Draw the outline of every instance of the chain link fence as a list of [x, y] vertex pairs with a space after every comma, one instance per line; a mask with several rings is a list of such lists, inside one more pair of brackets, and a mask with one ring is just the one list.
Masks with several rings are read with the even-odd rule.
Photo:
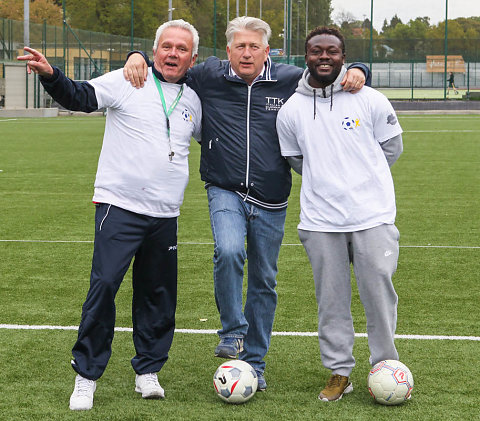
[[[123, 67], [127, 53], [132, 50], [143, 50], [151, 55], [154, 39], [133, 38], [133, 40], [129, 37], [76, 29], [72, 29], [67, 25], [63, 26], [55, 26], [30, 23], [30, 47], [42, 52], [50, 63], [58, 67], [69, 77], [75, 80], [87, 80], [117, 69]], [[6, 83], [5, 76], [8, 72], [8, 68], [17, 66], [16, 57], [24, 54], [23, 22], [0, 18], [0, 108], [5, 106]], [[33, 76], [31, 81], [26, 76], [25, 93], [17, 92], [17, 95], [30, 96], [30, 100], [19, 101], [26, 104], [28, 108], [50, 107], [50, 96], [45, 94], [37, 77]], [[199, 46], [197, 63], [203, 61], [213, 54], [213, 48]], [[226, 59], [226, 52], [216, 51], [222, 55]], [[18, 100], [12, 103], [17, 104]]]
[[[391, 99], [444, 99], [450, 70], [454, 73], [455, 84], [458, 94], [450, 97], [457, 99], [480, 99], [480, 39], [448, 39], [447, 69], [445, 73], [445, 45], [443, 39], [408, 39], [396, 40], [374, 39], [371, 47], [369, 39], [346, 39], [347, 62], [359, 61], [370, 65], [372, 70], [372, 85], [381, 90]], [[90, 31], [73, 29], [68, 26], [54, 26], [30, 23], [30, 46], [42, 52], [52, 64], [57, 66], [69, 77], [76, 80], [87, 80], [105, 73], [122, 67], [127, 53], [131, 50], [142, 50], [151, 54], [154, 39], [133, 38]], [[0, 107], [5, 107], [6, 78], [6, 68], [16, 62], [16, 56], [23, 54], [23, 22], [0, 18]], [[27, 89], [23, 95], [31, 97], [23, 102], [29, 107], [50, 107], [50, 97], [44, 93], [38, 80], [34, 75], [31, 81], [26, 83]], [[199, 47], [199, 56], [197, 62], [202, 62], [213, 53], [213, 48]], [[289, 63], [301, 67], [305, 66], [303, 53], [290, 57]], [[216, 48], [216, 54], [222, 58], [226, 58], [225, 50]], [[286, 62], [287, 58], [280, 55], [272, 58], [278, 62]], [[291, 41], [301, 49], [305, 41]], [[430, 57], [436, 57], [435, 64], [431, 65]]]

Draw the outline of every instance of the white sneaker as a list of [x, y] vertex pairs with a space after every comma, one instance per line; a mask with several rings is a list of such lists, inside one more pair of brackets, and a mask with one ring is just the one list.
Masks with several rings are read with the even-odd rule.
[[158, 381], [157, 373], [146, 373], [148, 374], [138, 375], [137, 373], [135, 382], [136, 384], [135, 391], [142, 394], [142, 398], [147, 399], [155, 399], [164, 398], [164, 390], [161, 386]]
[[77, 374], [75, 381], [75, 387], [73, 392], [70, 398], [70, 404], [69, 406], [71, 410], [90, 410], [93, 406], [93, 401], [94, 393], [96, 389], [96, 381], [90, 380], [83, 377]]

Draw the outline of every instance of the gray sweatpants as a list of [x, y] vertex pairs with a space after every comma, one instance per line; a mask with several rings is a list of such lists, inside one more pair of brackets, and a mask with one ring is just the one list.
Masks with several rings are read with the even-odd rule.
[[398, 354], [394, 344], [394, 335], [396, 328], [398, 298], [392, 283], [392, 278], [397, 266], [399, 250], [399, 233], [394, 224], [379, 226], [362, 231], [343, 233], [321, 232], [298, 230], [300, 239], [304, 246], [312, 266], [318, 310], [318, 331], [322, 364], [334, 374], [349, 376], [355, 364], [353, 355], [354, 331], [351, 313], [351, 292], [350, 263], [352, 263], [362, 303], [364, 307], [367, 320], [368, 342], [371, 354], [370, 361], [372, 365], [384, 359], [398, 359]]

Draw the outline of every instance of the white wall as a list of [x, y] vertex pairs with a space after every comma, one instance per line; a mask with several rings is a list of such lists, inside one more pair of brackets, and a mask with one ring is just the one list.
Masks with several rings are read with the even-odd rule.
[[[5, 63], [5, 109], [17, 109], [34, 108], [34, 81], [35, 79], [33, 73], [28, 75], [26, 71], [26, 65], [23, 63]], [[27, 97], [28, 99], [28, 107], [27, 104]]]

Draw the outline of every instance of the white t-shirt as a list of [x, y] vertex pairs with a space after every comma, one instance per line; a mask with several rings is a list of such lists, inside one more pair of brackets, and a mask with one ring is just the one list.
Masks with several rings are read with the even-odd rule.
[[[171, 146], [174, 156], [170, 162], [169, 155], [170, 151], [168, 139], [166, 119], [160, 96], [153, 77], [151, 67], [143, 89], [135, 89], [125, 80], [121, 69], [108, 73], [88, 82], [94, 87], [99, 108], [107, 108], [106, 124], [102, 148], [98, 164], [93, 201], [108, 203], [136, 213], [156, 217], [175, 217], [179, 215], [179, 209], [189, 177], [188, 164], [189, 145], [192, 135], [200, 140], [201, 120], [201, 103], [196, 93], [185, 85], [182, 97], [170, 116]], [[161, 82], [167, 110], [174, 101], [182, 85]]]
[[282, 156], [303, 156], [300, 223], [297, 227], [304, 230], [328, 232], [352, 232], [370, 228], [383, 224], [391, 224], [395, 222], [396, 211], [393, 181], [389, 167], [380, 144], [402, 133], [393, 108], [385, 96], [372, 88], [364, 87], [358, 94], [340, 92], [334, 93], [331, 111], [331, 98], [317, 98], [315, 120], [313, 97], [296, 92], [279, 111], [277, 119], [277, 126]]

